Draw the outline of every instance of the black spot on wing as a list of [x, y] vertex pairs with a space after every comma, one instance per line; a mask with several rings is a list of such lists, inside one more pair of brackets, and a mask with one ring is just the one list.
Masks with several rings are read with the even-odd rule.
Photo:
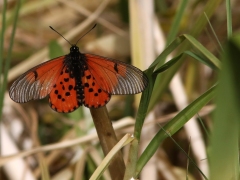
[[71, 85], [69, 85], [68, 89], [70, 92], [73, 88], [73, 86]]
[[67, 68], [66, 67], [65, 73], [69, 73], [69, 69]]
[[70, 96], [70, 92], [66, 92], [65, 94], [66, 96]]
[[85, 83], [84, 85], [85, 87], [89, 87], [89, 83]]
[[35, 80], [37, 79], [38, 75], [39, 74], [35, 71], [33, 71]]
[[116, 62], [114, 65], [114, 69], [118, 74], [118, 66], [117, 68], [118, 64]]
[[69, 78], [64, 78], [64, 81], [67, 82], [69, 81]]

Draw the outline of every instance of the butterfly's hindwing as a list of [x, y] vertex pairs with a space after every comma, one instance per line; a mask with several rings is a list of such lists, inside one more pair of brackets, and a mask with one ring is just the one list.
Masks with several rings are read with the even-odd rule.
[[82, 78], [82, 82], [84, 86], [84, 96], [85, 94], [84, 105], [87, 107], [92, 107], [97, 108], [103, 106], [110, 100], [111, 96], [110, 94], [101, 89], [97, 82], [96, 82], [95, 78], [88, 69], [86, 71], [85, 69], [84, 75]]
[[58, 79], [53, 87], [53, 88], [49, 95], [49, 101], [51, 108], [58, 112], [65, 112], [63, 113], [71, 112], [77, 109], [81, 104], [81, 102], [79, 102], [77, 98], [76, 83], [76, 78], [70, 75], [70, 71], [68, 67], [66, 66], [64, 66], [63, 70], [62, 70]]

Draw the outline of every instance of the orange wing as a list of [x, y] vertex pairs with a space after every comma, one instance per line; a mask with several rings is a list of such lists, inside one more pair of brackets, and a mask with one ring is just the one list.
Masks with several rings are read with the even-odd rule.
[[87, 70], [85, 70], [84, 75], [82, 78], [82, 82], [84, 89], [84, 102], [83, 102], [85, 106], [90, 108], [92, 107], [97, 108], [103, 106], [110, 100], [111, 96], [110, 94], [102, 90], [101, 88], [96, 81], [95, 76], [94, 78], [90, 71], [89, 69]]
[[85, 54], [89, 70], [92, 75], [95, 79], [97, 83], [103, 91], [107, 92], [107, 93], [115, 95], [120, 94], [136, 94], [141, 92], [145, 89], [148, 84], [148, 79], [146, 75], [139, 69], [133, 66], [120, 61], [108, 58], [90, 54]]
[[70, 74], [68, 69], [66, 68], [68, 67], [64, 67], [60, 74], [49, 95], [49, 101], [50, 107], [54, 110], [58, 112], [68, 113], [73, 111], [77, 109], [81, 104], [82, 106], [82, 102], [79, 102], [78, 97], [77, 99], [76, 83], [76, 78], [78, 77], [70, 77]]
[[45, 97], [49, 94], [57, 80], [63, 68], [63, 61], [65, 57], [66, 56], [63, 56], [59, 57], [43, 63], [29, 70], [25, 73], [20, 76], [12, 85], [9, 90], [10, 98], [14, 101], [20, 103], [24, 103], [30, 101], [30, 100], [41, 99]]

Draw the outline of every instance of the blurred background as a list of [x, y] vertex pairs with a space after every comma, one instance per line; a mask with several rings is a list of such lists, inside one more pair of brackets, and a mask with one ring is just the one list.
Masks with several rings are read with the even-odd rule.
[[[8, 93], [9, 88], [15, 79], [29, 69], [47, 60], [69, 53], [70, 45], [61, 37], [49, 28], [50, 25], [60, 33], [73, 44], [96, 23], [98, 26], [80, 40], [78, 44], [81, 53], [90, 53], [112, 58], [126, 62], [135, 66], [142, 70], [146, 70], [162, 51], [169, 44], [178, 36], [184, 34], [191, 34], [206, 48], [217, 57], [220, 57], [222, 51], [221, 47], [227, 39], [226, 1], [182, 0], [80, 0], [69, 1], [59, 0], [22, 0], [17, 23], [7, 81], [7, 88], [4, 95], [1, 124], [1, 156], [15, 155], [13, 159], [5, 158], [0, 159], [2, 179], [7, 180], [32, 180], [41, 178], [40, 165], [44, 164], [52, 179], [62, 180], [73, 179], [89, 179], [92, 174], [103, 158], [103, 155], [88, 108], [82, 107], [69, 114], [56, 113], [48, 106], [48, 98], [29, 102], [24, 104], [17, 104], [10, 99]], [[190, 56], [185, 56], [166, 77], [156, 82], [148, 113], [142, 132], [140, 154], [161, 127], [169, 121], [181, 110], [207, 90], [216, 82], [218, 72], [194, 60]], [[207, 146], [209, 142], [205, 132], [197, 119], [200, 117], [206, 128], [211, 129], [214, 106], [212, 102], [200, 111], [198, 116], [192, 119], [172, 137], [183, 150], [178, 147], [172, 139], [168, 138], [160, 145], [158, 151], [144, 167], [139, 179], [166, 180], [194, 179], [198, 180], [203, 179], [196, 167], [190, 162], [184, 151], [188, 153], [206, 176], [208, 176]], [[112, 96], [111, 101], [107, 104], [107, 108], [119, 139], [127, 133], [133, 133], [135, 119], [141, 95], [125, 95], [123, 96]], [[6, 10], [6, 25], [2, 56], [7, 56], [10, 43], [14, 16], [18, 1], [8, 0]], [[240, 31], [240, 1], [235, 0], [231, 1], [233, 34]], [[167, 57], [167, 61], [177, 55], [181, 50], [181, 45]], [[127, 160], [129, 145], [123, 148], [124, 159]], [[111, 179], [107, 171], [101, 179]], [[39, 153], [29, 151], [40, 147]], [[1, 12], [5, 2], [0, 1]], [[190, 46], [188, 50], [196, 51]], [[56, 145], [62, 142], [61, 148]], [[50, 149], [41, 150], [45, 146]], [[2, 23], [2, 11], [0, 15]]]

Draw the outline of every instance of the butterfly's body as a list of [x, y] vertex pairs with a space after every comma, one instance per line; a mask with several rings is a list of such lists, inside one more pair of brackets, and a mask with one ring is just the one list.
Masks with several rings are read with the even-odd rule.
[[[81, 79], [84, 75], [84, 71], [88, 69], [87, 66], [86, 61], [84, 56], [79, 52], [78, 47], [74, 46], [72, 46], [68, 55], [66, 55], [63, 61], [63, 67], [60, 73], [60, 74], [63, 78], [58, 79], [56, 83], [56, 84], [53, 85], [53, 89], [50, 93], [50, 97], [49, 101], [50, 105], [54, 110], [59, 111], [57, 107], [60, 101], [65, 102], [69, 97], [74, 96], [77, 98], [73, 101], [71, 102], [75, 105], [70, 111], [74, 110], [79, 106], [83, 105], [84, 103], [84, 86]], [[57, 96], [57, 98], [55, 98], [55, 105], [53, 104], [54, 98], [52, 100], [51, 97], [55, 97], [53, 96]], [[80, 78], [75, 78], [75, 77], [79, 77]]]
[[85, 54], [81, 53], [76, 45], [72, 45], [70, 49], [70, 54], [56, 58], [41, 64], [29, 70], [18, 78], [13, 84], [10, 89], [10, 97], [16, 102], [22, 103], [37, 99], [41, 99], [49, 95], [49, 103], [52, 109], [58, 112], [72, 112], [80, 106], [83, 105], [90, 108], [97, 108], [105, 105], [110, 100], [111, 95], [124, 94], [134, 94], [142, 92], [148, 84], [148, 80], [145, 74], [137, 68], [123, 62], [100, 56], [89, 54]]

